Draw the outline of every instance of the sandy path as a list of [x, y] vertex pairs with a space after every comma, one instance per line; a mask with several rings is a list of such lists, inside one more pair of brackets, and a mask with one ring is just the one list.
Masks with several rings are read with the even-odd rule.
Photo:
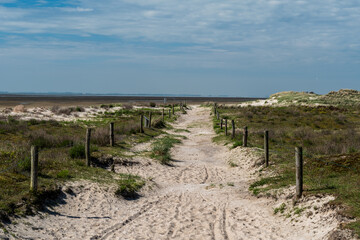
[[173, 167], [163, 166], [150, 159], [137, 157], [133, 160], [138, 163], [131, 166], [117, 166], [116, 171], [134, 173], [146, 178], [151, 177], [158, 187], [146, 193], [139, 200], [127, 201], [116, 198], [113, 194], [113, 189], [105, 189], [95, 184], [85, 183], [74, 183], [73, 190], [75, 194], [66, 194], [63, 198], [64, 203], [36, 216], [18, 219], [16, 224], [9, 227], [10, 232], [22, 239], [170, 239], [324, 239], [326, 234], [337, 226], [333, 221], [329, 222], [326, 215], [312, 220], [296, 223], [277, 216], [273, 214], [273, 201], [265, 198], [255, 198], [247, 191], [249, 182], [253, 178], [248, 168], [230, 168], [225, 159], [230, 152], [226, 147], [212, 143], [211, 139], [214, 135], [210, 118], [209, 109], [194, 107], [188, 114], [181, 116], [178, 122], [174, 127], [180, 129], [188, 129], [191, 133], [181, 133], [189, 138], [172, 149]]

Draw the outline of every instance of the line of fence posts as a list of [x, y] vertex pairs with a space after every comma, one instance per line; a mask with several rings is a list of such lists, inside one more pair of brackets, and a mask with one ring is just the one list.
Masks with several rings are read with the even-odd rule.
[[110, 137], [109, 135], [110, 139], [110, 145], [112, 148], [115, 144], [114, 135], [114, 124], [112, 121], [110, 124]]
[[265, 160], [265, 164], [267, 168], [269, 165], [269, 131], [265, 130], [264, 133], [264, 146]]
[[89, 166], [90, 166], [91, 161], [90, 150], [90, 144], [91, 132], [91, 128], [87, 128], [86, 134], [85, 149], [86, 165]]
[[296, 168], [296, 196], [298, 199], [301, 198], [303, 190], [303, 151], [302, 147], [296, 147], [295, 150]]
[[235, 137], [235, 121], [233, 120], [231, 120], [232, 126], [232, 139], [236, 138]]
[[[297, 198], [301, 198], [303, 191], [303, 151], [302, 147], [296, 147], [295, 149], [296, 171], [296, 196]], [[268, 167], [269, 165], [269, 131], [265, 129], [264, 134], [264, 148], [265, 162], [265, 166]], [[243, 130], [243, 146], [247, 148], [248, 136], [248, 128], [246, 125]], [[235, 136], [235, 122], [236, 121], [232, 120], [232, 138], [236, 137]], [[225, 134], [227, 137], [227, 119], [225, 119]], [[220, 121], [220, 129], [223, 129], [223, 118], [221, 118]]]
[[248, 128], [246, 125], [243, 130], [243, 147], [247, 147], [248, 133]]
[[227, 121], [227, 119], [225, 119], [225, 133], [226, 137], [228, 134]]
[[31, 167], [30, 191], [35, 192], [37, 191], [38, 179], [38, 147], [36, 146], [32, 146], [31, 149]]

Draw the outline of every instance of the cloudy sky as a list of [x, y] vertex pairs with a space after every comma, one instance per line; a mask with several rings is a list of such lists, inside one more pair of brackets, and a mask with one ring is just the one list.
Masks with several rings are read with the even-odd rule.
[[342, 88], [360, 89], [360, 2], [356, 0], [339, 1], [335, 0], [204, 0], [73, 0], [0, 0], [0, 91], [75, 92], [107, 93], [190, 94], [244, 96], [267, 96], [275, 92], [287, 90], [325, 92]]

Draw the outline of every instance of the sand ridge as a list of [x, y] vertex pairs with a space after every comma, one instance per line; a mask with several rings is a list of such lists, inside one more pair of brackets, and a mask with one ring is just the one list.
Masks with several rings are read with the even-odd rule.
[[[139, 175], [154, 182], [154, 188], [150, 191], [144, 191], [140, 199], [129, 201], [123, 200], [115, 197], [113, 189], [87, 182], [73, 183], [69, 186], [73, 191], [72, 195], [67, 193], [62, 198], [63, 203], [35, 216], [17, 219], [17, 223], [7, 227], [12, 234], [20, 239], [168, 239], [327, 239], [331, 231], [339, 225], [333, 210], [319, 211], [311, 216], [293, 220], [273, 214], [273, 208], [280, 203], [268, 198], [259, 198], [252, 196], [248, 189], [249, 184], [255, 177], [254, 173], [256, 169], [252, 163], [257, 160], [251, 149], [237, 148], [231, 151], [225, 146], [213, 143], [212, 138], [215, 134], [212, 128], [210, 109], [195, 106], [186, 114], [181, 116], [177, 123], [173, 125], [175, 129], [187, 129], [191, 132], [180, 133], [188, 138], [172, 149], [173, 166], [163, 166], [151, 159], [141, 156], [134, 157], [133, 161], [137, 163], [129, 166], [116, 165], [116, 172], [126, 172]], [[318, 200], [319, 210], [331, 198]], [[237, 161], [238, 167], [229, 167], [228, 160]], [[143, 150], [143, 146], [137, 146], [136, 150]], [[146, 148], [151, 147], [147, 143]]]

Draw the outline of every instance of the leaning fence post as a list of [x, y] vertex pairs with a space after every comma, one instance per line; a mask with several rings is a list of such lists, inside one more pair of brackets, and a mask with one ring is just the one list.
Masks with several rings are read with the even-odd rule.
[[234, 120], [230, 121], [232, 122], [232, 138], [235, 138], [235, 121]]
[[297, 147], [295, 148], [296, 162], [296, 196], [297, 198], [301, 198], [303, 190], [303, 152], [302, 147]]
[[110, 146], [114, 146], [115, 142], [114, 141], [114, 124], [112, 121], [110, 124]]
[[144, 117], [141, 113], [140, 120], [140, 133], [143, 133], [144, 132], [143, 123], [143, 117]]
[[265, 130], [264, 133], [264, 145], [265, 161], [266, 167], [270, 166], [269, 165], [269, 131]]
[[38, 175], [38, 147], [36, 146], [32, 146], [31, 149], [31, 172], [30, 187], [30, 191], [36, 192], [37, 191], [38, 179], [37, 181]]
[[248, 133], [248, 128], [246, 127], [244, 127], [243, 138], [243, 147], [247, 147]]
[[87, 128], [86, 135], [85, 148], [86, 164], [88, 166], [90, 166], [91, 159], [90, 154], [90, 143], [91, 133], [91, 129], [89, 128]]
[[221, 117], [220, 125], [220, 129], [223, 129], [223, 119]]
[[152, 112], [150, 112], [149, 115], [149, 128], [151, 128], [152, 116]]
[[164, 107], [162, 110], [162, 121], [165, 122], [164, 113]]
[[227, 129], [228, 131], [227, 126], [227, 119], [225, 119], [225, 134], [227, 137], [228, 134], [228, 132]]

